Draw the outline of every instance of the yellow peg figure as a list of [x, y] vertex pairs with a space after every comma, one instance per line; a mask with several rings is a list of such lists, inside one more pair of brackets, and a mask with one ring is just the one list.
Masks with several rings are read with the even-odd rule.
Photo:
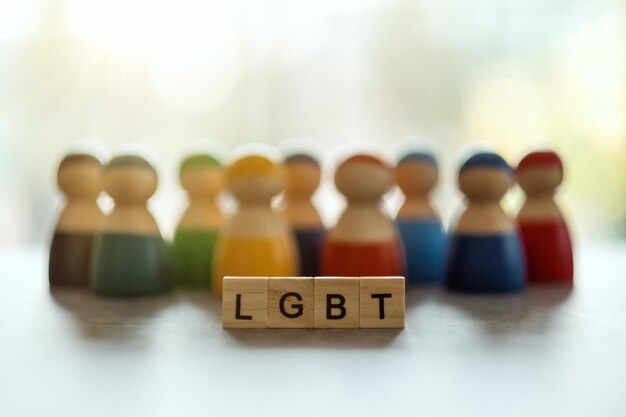
[[226, 222], [218, 238], [213, 269], [212, 290], [215, 296], [222, 297], [223, 276], [293, 276], [297, 274], [298, 266], [295, 245], [291, 232], [283, 218], [271, 208], [271, 199], [283, 190], [284, 185], [279, 166], [267, 157], [259, 155], [248, 155], [237, 160], [227, 168], [225, 189], [234, 196], [238, 203], [238, 208], [234, 215]]

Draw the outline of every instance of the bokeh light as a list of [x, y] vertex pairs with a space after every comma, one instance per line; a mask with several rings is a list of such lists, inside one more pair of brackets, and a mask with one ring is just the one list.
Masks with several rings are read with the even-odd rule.
[[[327, 224], [333, 224], [342, 201], [332, 184], [334, 162], [353, 141], [366, 141], [392, 156], [396, 138], [418, 134], [432, 138], [441, 166], [441, 181], [434, 200], [448, 222], [462, 198], [455, 186], [459, 152], [467, 146], [483, 143], [503, 154], [512, 165], [533, 148], [555, 148], [564, 157], [567, 178], [558, 197], [572, 219], [574, 232], [588, 239], [626, 237], [626, 53], [626, 2], [480, 0], [468, 3], [445, 0], [394, 1], [390, 0], [325, 0], [316, 2], [196, 0], [5, 0], [0, 3], [0, 201], [0, 244], [45, 242], [60, 198], [53, 180], [57, 162], [77, 138], [94, 138], [111, 151], [127, 142], [141, 142], [158, 153], [160, 187], [150, 204], [166, 236], [174, 227], [185, 201], [176, 176], [181, 156], [190, 138], [211, 137], [228, 149], [253, 141], [277, 144], [290, 137], [311, 137], [323, 144], [325, 181], [315, 199]], [[396, 192], [385, 203], [392, 214], [402, 198]], [[513, 210], [518, 207], [521, 195], [515, 190], [508, 199]]]

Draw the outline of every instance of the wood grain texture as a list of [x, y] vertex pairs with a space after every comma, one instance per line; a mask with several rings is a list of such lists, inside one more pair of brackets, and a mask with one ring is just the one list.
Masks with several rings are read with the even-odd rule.
[[513, 221], [501, 207], [500, 201], [513, 183], [511, 175], [505, 171], [488, 167], [476, 167], [461, 172], [459, 176], [459, 188], [465, 195], [468, 204], [459, 219], [454, 230], [459, 233], [468, 234], [498, 234], [515, 231], [515, 225]]
[[202, 166], [198, 166], [185, 169], [181, 174], [181, 185], [185, 190], [188, 196], [189, 204], [179, 223], [178, 227], [186, 229], [213, 229], [221, 226], [223, 221], [222, 215], [216, 203], [217, 196], [223, 187], [224, 179], [224, 174], [222, 169], [218, 167]]
[[393, 172], [386, 166], [369, 162], [361, 162], [357, 158], [354, 162], [346, 162], [339, 167], [335, 174], [335, 183], [337, 190], [345, 196], [348, 203], [346, 208], [340, 217], [335, 227], [330, 231], [329, 238], [336, 241], [346, 242], [367, 243], [393, 240], [395, 236], [395, 229], [391, 218], [381, 208], [383, 196], [395, 185]]
[[147, 206], [148, 201], [157, 189], [158, 179], [154, 171], [146, 167], [132, 165], [126, 166], [112, 167], [105, 171], [104, 178], [104, 190], [115, 200], [115, 206], [103, 223], [103, 230], [107, 232], [126, 233], [144, 235], [160, 235], [158, 226]]
[[223, 281], [223, 295], [222, 314], [223, 312], [222, 324], [224, 328], [267, 328], [268, 320], [267, 308], [268, 304], [268, 277], [225, 277]]
[[60, 215], [55, 228], [56, 232], [71, 234], [92, 234], [98, 231], [101, 227], [105, 217], [98, 204], [97, 199], [103, 189], [103, 175], [101, 163], [93, 158], [76, 158], [68, 155], [62, 162], [57, 175], [57, 180], [59, 187], [66, 196], [66, 204]]
[[559, 220], [563, 217], [559, 208], [554, 198], [558, 188], [563, 180], [563, 172], [554, 166], [532, 166], [517, 173], [517, 179], [520, 186], [524, 191], [526, 199], [517, 216], [518, 220], [531, 221]]
[[405, 197], [405, 201], [397, 213], [397, 219], [416, 218], [429, 218], [438, 217], [430, 202], [430, 196], [438, 180], [438, 170], [433, 164], [425, 162], [413, 161], [400, 163], [396, 169], [396, 180], [398, 185]]
[[270, 277], [268, 283], [268, 327], [273, 328], [310, 328], [314, 327], [314, 279], [311, 277]]
[[285, 190], [281, 204], [281, 210], [285, 218], [290, 225], [295, 228], [315, 228], [322, 227], [322, 220], [316, 208], [311, 200], [317, 189], [320, 183], [321, 173], [319, 166], [313, 163], [305, 161], [306, 162], [292, 162], [286, 163], [283, 167], [283, 174], [285, 181]]
[[405, 279], [402, 277], [361, 277], [360, 281], [360, 328], [404, 328], [405, 312]]
[[315, 300], [315, 319], [314, 323], [316, 328], [359, 328], [359, 279], [356, 277], [317, 277], [314, 284]]

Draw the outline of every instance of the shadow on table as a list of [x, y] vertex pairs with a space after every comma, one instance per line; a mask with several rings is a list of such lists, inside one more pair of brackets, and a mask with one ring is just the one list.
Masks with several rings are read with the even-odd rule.
[[417, 307], [427, 301], [439, 300], [443, 293], [443, 289], [437, 285], [426, 285], [422, 286], [407, 286], [405, 293], [406, 300], [405, 301], [405, 305], [407, 312], [412, 309]]
[[182, 297], [198, 308], [204, 311], [208, 315], [213, 317], [217, 320], [221, 321], [222, 309], [221, 301], [213, 295], [209, 290], [187, 289], [179, 290]]
[[[243, 346], [258, 348], [304, 348], [308, 347], [323, 348], [344, 348], [348, 349], [361, 348], [381, 348], [390, 344], [401, 331], [397, 329], [229, 329], [223, 331], [224, 335], [228, 336], [236, 343]], [[185, 299], [221, 322], [221, 301], [217, 299], [207, 291], [182, 290], [181, 294]]]
[[101, 297], [94, 294], [88, 289], [77, 289], [51, 288], [50, 293], [55, 303], [64, 310], [72, 314], [79, 326], [82, 335], [89, 339], [117, 340], [134, 339], [141, 335], [141, 331], [154, 319], [158, 312], [177, 302], [179, 296], [174, 293], [146, 297], [124, 298]]
[[375, 349], [384, 348], [391, 344], [403, 331], [402, 329], [228, 329], [223, 332], [232, 338], [234, 342], [243, 346], [258, 348], [318, 348], [341, 349]]
[[559, 307], [569, 298], [573, 291], [572, 287], [562, 286], [546, 286], [544, 287], [533, 287], [520, 294], [493, 295], [489, 294], [441, 293], [439, 301], [464, 312], [470, 316], [489, 333], [494, 335], [514, 333], [539, 333], [550, 329]]

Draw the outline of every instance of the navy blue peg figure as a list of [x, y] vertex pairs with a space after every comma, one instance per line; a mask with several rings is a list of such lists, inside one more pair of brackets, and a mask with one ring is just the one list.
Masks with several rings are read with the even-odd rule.
[[474, 154], [462, 164], [459, 174], [459, 186], [466, 198], [467, 206], [460, 217], [452, 235], [449, 250], [446, 277], [446, 286], [453, 291], [484, 293], [504, 293], [521, 291], [525, 286], [525, 270], [524, 257], [521, 242], [513, 220], [505, 212], [500, 205], [500, 201], [514, 182], [513, 170], [503, 158], [494, 153], [483, 152]]
[[300, 264], [300, 276], [316, 276], [320, 274], [320, 262], [321, 250], [326, 231], [318, 212], [311, 199], [319, 186], [321, 177], [321, 171], [319, 161], [309, 154], [301, 153], [296, 153], [286, 157], [284, 166], [285, 186], [284, 197], [282, 209], [284, 215], [293, 232], [297, 247]]

